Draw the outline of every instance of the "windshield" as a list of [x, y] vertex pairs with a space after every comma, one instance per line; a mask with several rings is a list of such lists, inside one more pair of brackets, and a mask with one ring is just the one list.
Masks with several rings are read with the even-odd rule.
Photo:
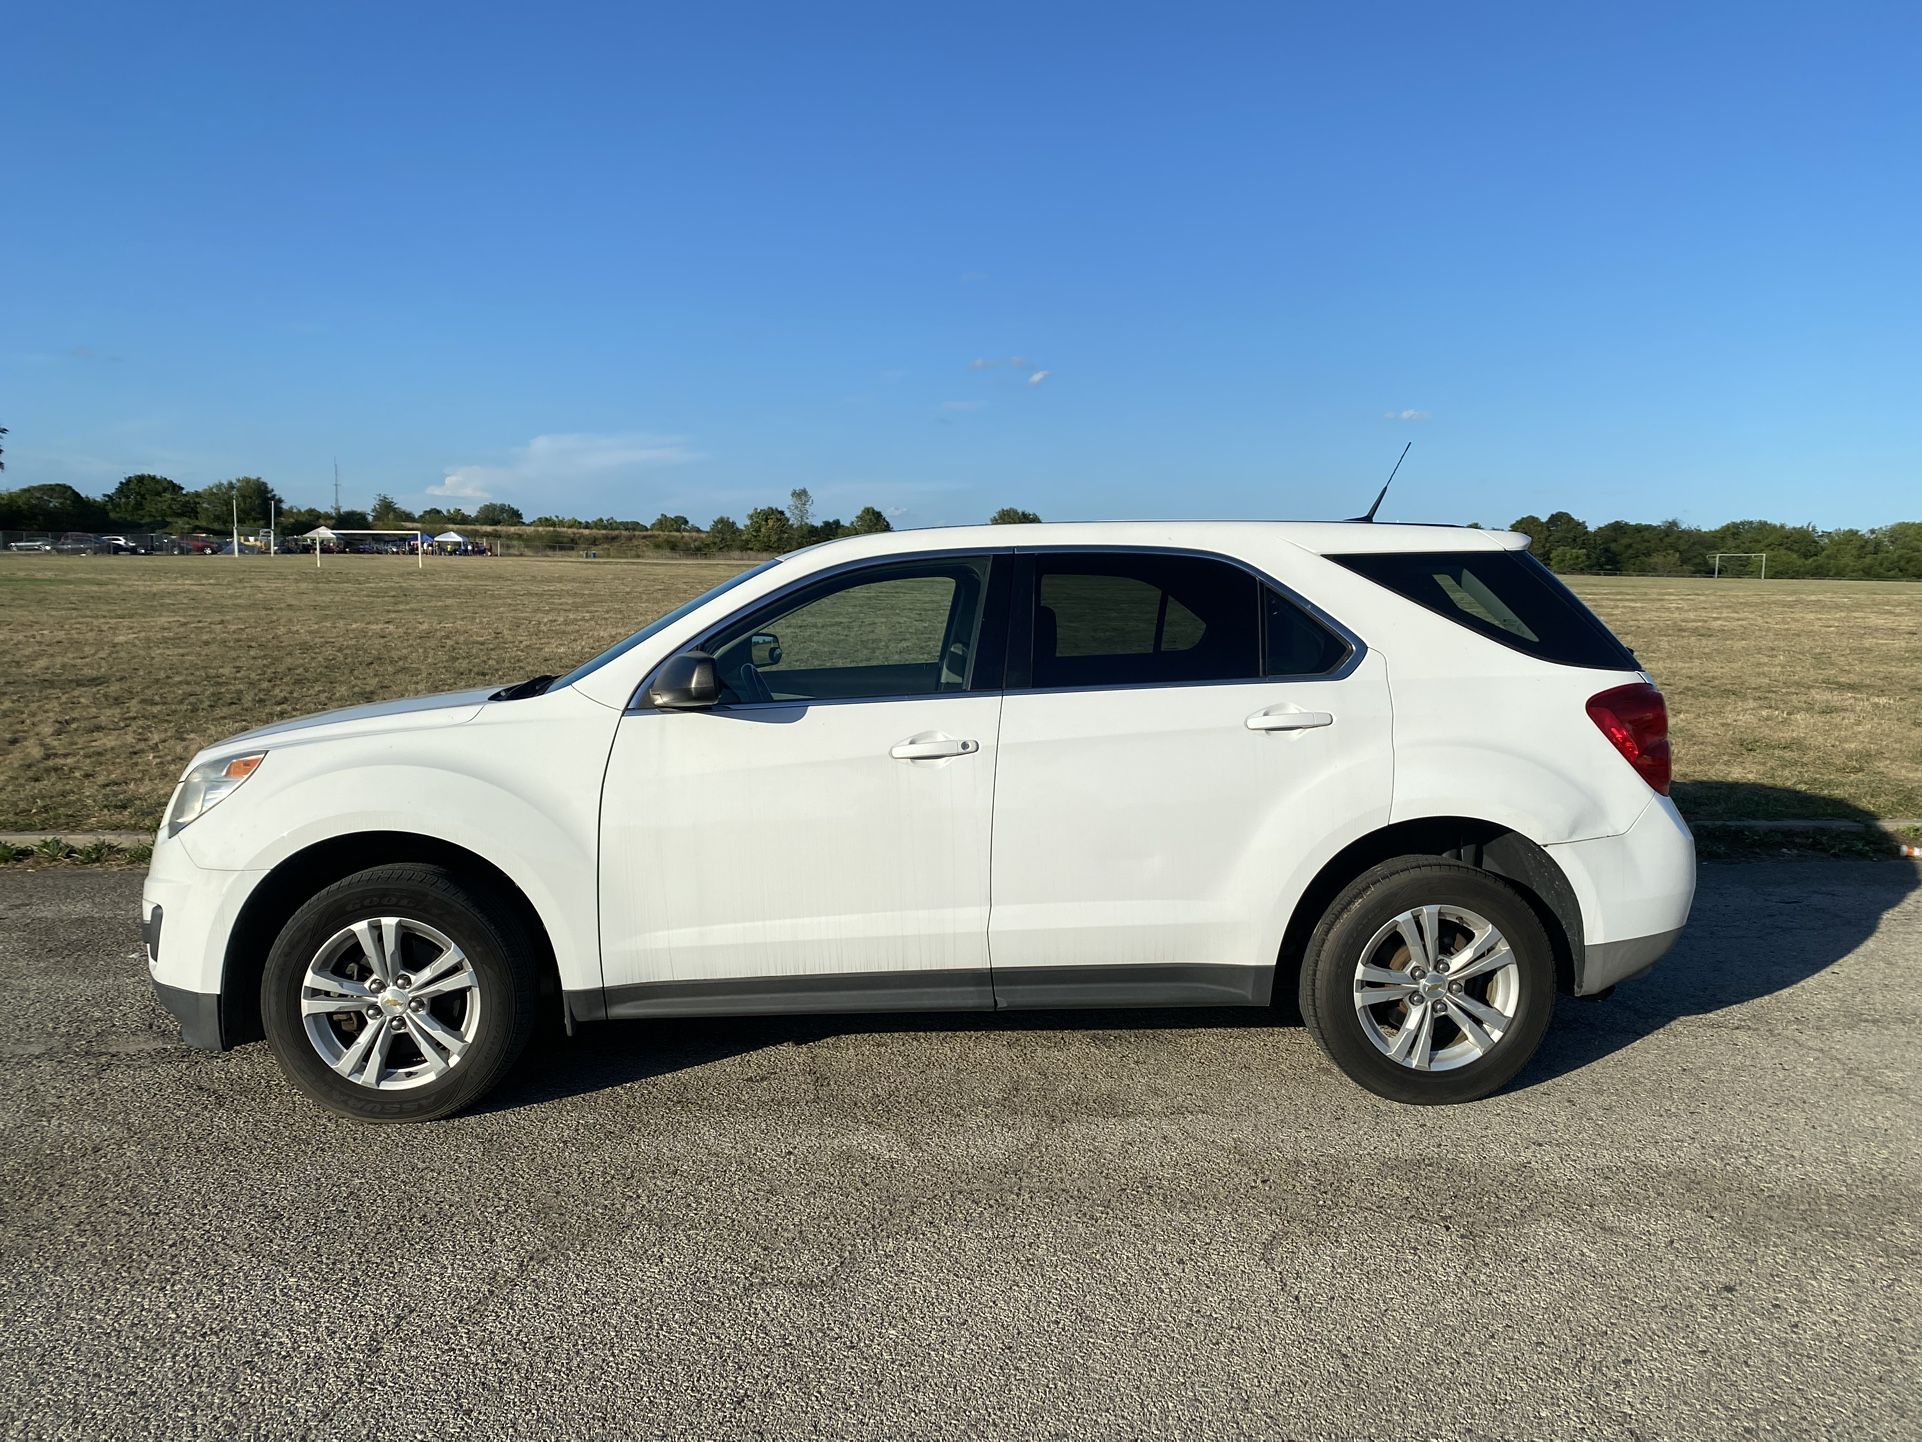
[[546, 689], [556, 691], [576, 683], [601, 667], [626, 653], [715, 598], [777, 564], [782, 559], [777, 557], [736, 575], [659, 617], [642, 629], [552, 682]]

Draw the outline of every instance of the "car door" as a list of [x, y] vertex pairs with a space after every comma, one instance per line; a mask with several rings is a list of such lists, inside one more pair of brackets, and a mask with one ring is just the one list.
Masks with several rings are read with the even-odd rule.
[[1009, 558], [950, 553], [867, 564], [803, 583], [723, 623], [704, 640], [723, 682], [722, 702], [708, 711], [631, 710], [620, 720], [603, 788], [600, 856], [602, 949], [610, 1015], [992, 1006], [987, 957], [988, 864]]
[[1262, 1003], [1269, 998], [1278, 947], [1277, 898], [1329, 836], [1387, 823], [1392, 783], [1390, 704], [1383, 660], [1271, 581], [1230, 560], [1194, 553], [1065, 550], [1018, 555], [993, 828], [991, 946], [997, 1003], [1002, 1006]]

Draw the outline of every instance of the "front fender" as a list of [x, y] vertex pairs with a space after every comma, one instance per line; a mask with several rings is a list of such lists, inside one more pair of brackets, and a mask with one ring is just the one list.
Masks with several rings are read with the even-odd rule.
[[318, 844], [365, 833], [399, 832], [432, 838], [471, 851], [502, 871], [529, 898], [552, 942], [563, 985], [571, 989], [602, 985], [595, 888], [600, 783], [618, 716], [590, 700], [548, 706], [506, 702], [461, 726], [272, 749], [253, 780], [183, 831], [178, 840], [202, 870], [246, 872], [263, 878], [284, 861]]

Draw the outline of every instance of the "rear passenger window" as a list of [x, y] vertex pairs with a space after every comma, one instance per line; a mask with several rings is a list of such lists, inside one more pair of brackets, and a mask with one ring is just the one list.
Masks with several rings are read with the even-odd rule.
[[1032, 685], [1045, 688], [1253, 679], [1262, 673], [1258, 584], [1249, 572], [1207, 557], [1089, 553], [1036, 556]]

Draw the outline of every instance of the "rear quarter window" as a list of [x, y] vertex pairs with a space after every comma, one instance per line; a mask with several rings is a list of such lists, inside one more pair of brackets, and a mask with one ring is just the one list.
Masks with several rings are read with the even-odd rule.
[[1552, 663], [1603, 670], [1640, 670], [1635, 657], [1564, 584], [1526, 552], [1463, 552], [1337, 554], [1328, 558], [1439, 615], [1510, 648]]

